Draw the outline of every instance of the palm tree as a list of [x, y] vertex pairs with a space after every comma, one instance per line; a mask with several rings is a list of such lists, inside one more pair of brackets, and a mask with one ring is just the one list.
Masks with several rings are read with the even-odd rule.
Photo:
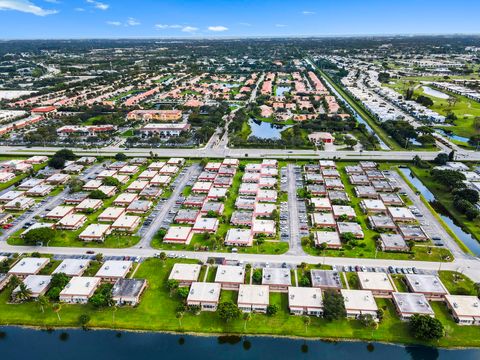
[[305, 332], [307, 332], [307, 329], [311, 322], [311, 320], [309, 316], [303, 316], [303, 322], [305, 326]]
[[44, 307], [48, 305], [49, 303], [48, 298], [46, 296], [40, 295], [37, 299], [37, 301], [41, 309], [42, 313], [44, 313]]
[[179, 321], [180, 328], [182, 326], [181, 319], [183, 318], [184, 314], [182, 311], [178, 311], [176, 314], [176, 317]]
[[13, 275], [10, 280], [9, 283], [10, 286], [13, 290], [21, 284], [21, 280], [15, 275]]
[[247, 322], [251, 320], [252, 318], [252, 314], [250, 313], [244, 313], [243, 317], [244, 323], [244, 331], [246, 331]]
[[23, 283], [21, 283], [18, 288], [19, 290], [15, 292], [14, 293], [13, 295], [16, 300], [20, 302], [26, 301], [26, 300], [30, 299], [30, 298], [32, 294], [31, 290]]
[[61, 303], [55, 303], [53, 304], [52, 305], [52, 309], [57, 315], [59, 321], [61, 321], [60, 312], [62, 306]]

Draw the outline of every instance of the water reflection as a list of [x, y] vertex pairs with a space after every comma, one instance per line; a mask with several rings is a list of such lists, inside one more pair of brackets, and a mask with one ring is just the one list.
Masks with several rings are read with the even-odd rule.
[[[150, 360], [183, 360], [193, 358], [197, 360], [222, 360], [226, 359], [245, 360], [257, 359], [268, 360], [296, 359], [298, 358], [316, 360], [341, 360], [345, 359], [366, 360], [437, 360], [479, 360], [480, 350], [476, 349], [446, 350], [420, 346], [411, 346], [405, 347], [396, 345], [379, 343], [352, 342], [291, 339], [287, 338], [223, 336], [218, 337], [196, 336], [141, 332], [122, 332], [121, 338], [117, 338], [118, 331], [88, 331], [76, 330], [54, 331], [57, 335], [64, 333], [68, 334], [68, 341], [61, 341], [59, 336], [49, 336], [48, 332], [24, 328], [9, 327], [2, 329], [3, 333], [8, 332], [8, 337], [4, 336], [0, 348], [2, 359], [34, 358], [38, 360], [66, 359], [73, 360], [82, 360], [93, 357], [104, 360]], [[190, 346], [183, 346], [187, 340]]]
[[281, 139], [281, 132], [291, 127], [291, 126], [279, 124], [275, 124], [257, 120], [251, 118], [248, 123], [250, 127], [251, 132], [250, 136], [259, 138], [264, 139], [271, 139], [276, 140]]

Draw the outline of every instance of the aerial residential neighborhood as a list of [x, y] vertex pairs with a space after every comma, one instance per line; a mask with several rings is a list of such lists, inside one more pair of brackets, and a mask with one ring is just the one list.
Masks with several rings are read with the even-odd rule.
[[480, 336], [480, 45], [477, 3], [461, 0], [457, 3], [406, 0], [402, 3], [282, 1], [192, 1], [0, 0], [0, 215], [0, 351], [5, 358], [83, 358], [94, 356], [109, 359], [259, 358], [270, 359], [296, 358], [425, 359], [479, 358]]

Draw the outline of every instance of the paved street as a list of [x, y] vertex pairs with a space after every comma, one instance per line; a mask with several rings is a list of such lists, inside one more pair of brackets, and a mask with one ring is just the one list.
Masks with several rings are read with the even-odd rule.
[[295, 255], [301, 255], [305, 254], [302, 248], [301, 243], [299, 221], [298, 203], [296, 181], [295, 168], [295, 164], [288, 164], [287, 167], [288, 201], [289, 230], [290, 236], [289, 240], [290, 244], [288, 254]]
[[471, 256], [463, 252], [455, 241], [447, 232], [434, 216], [424, 203], [421, 200], [420, 196], [416, 194], [396, 171], [391, 171], [389, 177], [393, 178], [401, 189], [400, 192], [405, 192], [410, 200], [411, 199], [414, 207], [416, 207], [423, 216], [419, 220], [424, 230], [430, 237], [435, 236], [440, 237], [445, 245], [452, 253], [456, 259], [465, 258], [470, 258]]
[[174, 186], [171, 196], [165, 201], [161, 203], [161, 207], [148, 229], [144, 232], [140, 241], [134, 248], [151, 248], [151, 242], [156, 233], [159, 231], [169, 212], [174, 206], [186, 185], [190, 180], [191, 178], [195, 178], [201, 173], [201, 166], [197, 163], [186, 168], [183, 174], [179, 174], [177, 183]]

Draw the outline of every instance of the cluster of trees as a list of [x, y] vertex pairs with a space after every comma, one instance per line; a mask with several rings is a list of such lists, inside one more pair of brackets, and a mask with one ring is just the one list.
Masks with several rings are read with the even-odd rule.
[[414, 100], [418, 103], [426, 107], [429, 107], [434, 105], [434, 103], [432, 99], [428, 97], [423, 95], [420, 95]]
[[66, 149], [61, 149], [55, 153], [49, 161], [48, 165], [53, 168], [58, 169], [63, 169], [65, 166], [65, 162], [68, 161], [74, 160], [77, 158], [76, 157], [72, 150]]
[[30, 230], [25, 234], [23, 238], [26, 245], [36, 245], [39, 243], [45, 245], [51, 240], [55, 238], [56, 234], [56, 230], [46, 227], [41, 227], [43, 228], [38, 228]]
[[435, 143], [435, 139], [432, 134], [433, 131], [430, 127], [424, 126], [418, 128], [414, 128], [411, 124], [406, 121], [397, 121], [389, 120], [382, 123], [381, 126], [399, 145], [407, 149], [410, 145], [411, 140], [416, 140], [425, 145], [431, 145]]
[[438, 319], [425, 315], [420, 315], [416, 314], [411, 317], [409, 321], [409, 327], [410, 331], [415, 338], [422, 340], [437, 340], [444, 336], [445, 332], [443, 325]]
[[444, 185], [453, 195], [453, 203], [455, 208], [460, 212], [466, 216], [468, 220], [473, 220], [478, 217], [480, 213], [476, 205], [479, 200], [479, 196], [478, 192], [472, 189], [468, 189], [463, 181], [467, 179], [464, 174], [460, 172], [452, 170], [445, 170], [433, 169], [431, 172], [432, 177], [438, 182]]
[[98, 308], [105, 307], [113, 306], [114, 303], [112, 295], [112, 291], [113, 285], [111, 284], [103, 284], [99, 286], [99, 287], [95, 292], [93, 296], [89, 299], [89, 303]]

